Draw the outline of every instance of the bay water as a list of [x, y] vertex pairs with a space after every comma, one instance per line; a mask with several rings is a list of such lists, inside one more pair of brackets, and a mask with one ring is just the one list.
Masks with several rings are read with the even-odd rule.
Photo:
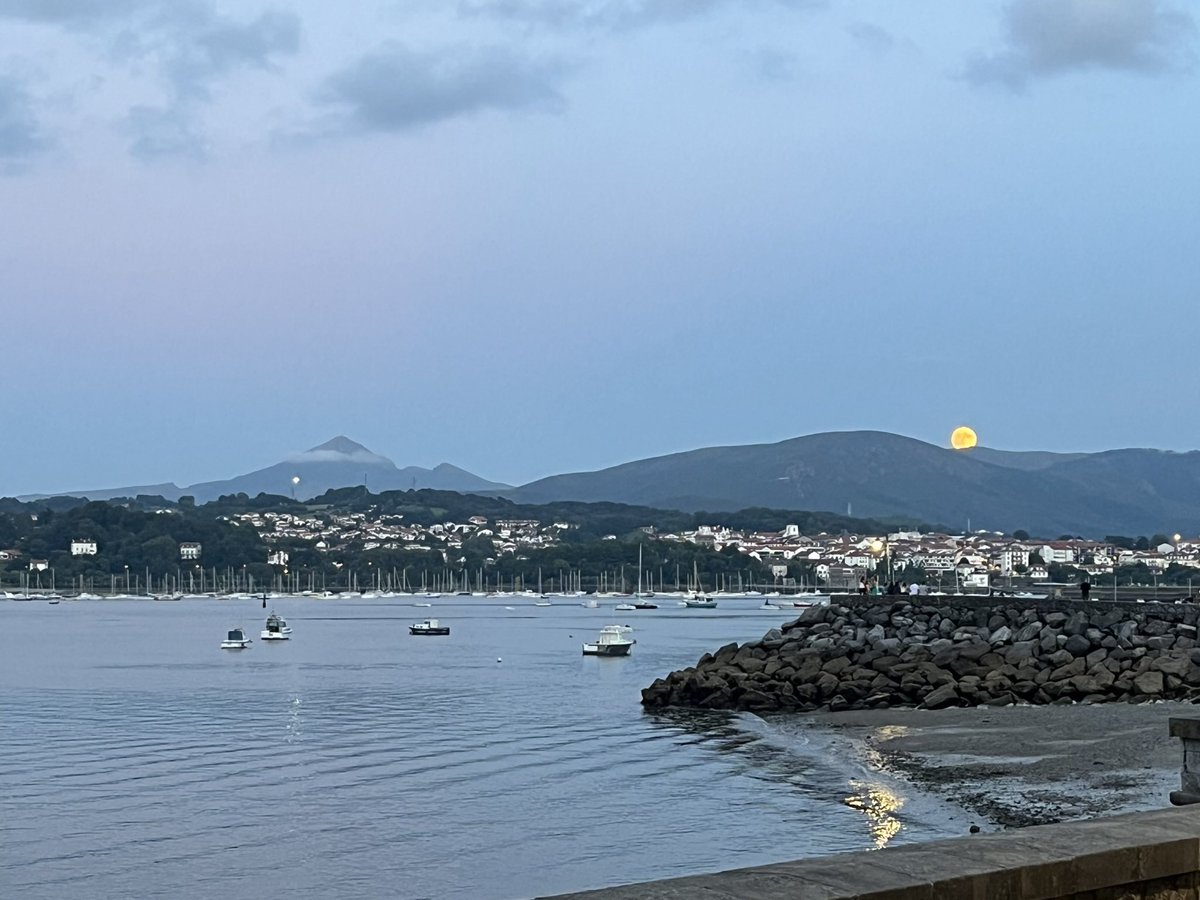
[[[526, 598], [439, 597], [422, 609], [409, 597], [352, 600], [285, 597], [269, 603], [295, 630], [287, 643], [257, 640], [266, 612], [257, 599], [115, 600], [0, 602], [0, 897], [49, 898], [518, 898], [676, 876], [959, 834], [945, 807], [889, 779], [853, 748], [801, 717], [763, 718], [748, 714], [642, 711], [639, 689], [728, 642], [756, 639], [797, 613], [761, 609], [759, 599], [722, 599], [717, 610], [684, 609], [667, 597], [659, 609], [633, 612], [583, 608], [578, 598], [555, 598], [547, 609]], [[637, 643], [628, 658], [583, 657], [580, 646], [608, 623], [631, 623]], [[449, 637], [412, 637], [407, 625], [434, 616], [452, 628]], [[241, 626], [255, 641], [244, 652], [218, 649], [227, 629]]]

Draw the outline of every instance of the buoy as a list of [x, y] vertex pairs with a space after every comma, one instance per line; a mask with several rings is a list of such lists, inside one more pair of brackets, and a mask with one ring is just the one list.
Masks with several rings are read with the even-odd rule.
[[502, 658], [498, 657], [497, 659], [497, 663], [501, 663], [502, 662]]

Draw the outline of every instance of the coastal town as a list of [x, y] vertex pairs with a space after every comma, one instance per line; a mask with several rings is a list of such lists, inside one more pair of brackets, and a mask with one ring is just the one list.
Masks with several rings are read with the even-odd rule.
[[[782, 581], [795, 578], [799, 568], [821, 586], [849, 586], [865, 575], [882, 575], [885, 569], [890, 578], [922, 579], [930, 583], [962, 587], [986, 587], [996, 579], [1019, 578], [1035, 581], [1048, 581], [1056, 567], [1070, 567], [1090, 577], [1113, 574], [1114, 569], [1143, 566], [1152, 573], [1162, 573], [1175, 565], [1200, 570], [1200, 540], [1185, 540], [1179, 535], [1129, 539], [1121, 543], [1073, 538], [1047, 540], [982, 531], [957, 535], [900, 531], [886, 534], [804, 534], [792, 524], [780, 531], [742, 531], [714, 523], [686, 531], [659, 533], [652, 525], [641, 528], [647, 540], [691, 544], [718, 552], [731, 548], [770, 567], [773, 575]], [[233, 518], [238, 524], [254, 528], [269, 546], [309, 545], [322, 554], [377, 550], [440, 551], [447, 566], [459, 563], [464, 542], [473, 538], [491, 541], [495, 555], [487, 561], [554, 546], [569, 538], [573, 526], [565, 522], [543, 523], [536, 520], [492, 520], [476, 515], [465, 521], [423, 525], [404, 522], [404, 516], [372, 516], [362, 513], [310, 517], [271, 512], [244, 514]], [[285, 551], [273, 550], [270, 563], [286, 564]], [[605, 540], [618, 540], [620, 536], [610, 533]]]
[[[724, 575], [706, 580], [705, 588], [722, 592], [752, 588], [856, 591], [863, 582], [922, 584], [935, 591], [973, 591], [1089, 580], [1111, 583], [1116, 571], [1122, 584], [1190, 584], [1193, 573], [1200, 577], [1200, 540], [1162, 534], [1094, 540], [1068, 536], [1050, 539], [982, 530], [956, 534], [899, 530], [875, 533], [823, 532], [807, 534], [795, 523], [776, 529], [735, 528], [719, 521], [671, 530], [659, 523], [639, 525], [621, 533], [596, 532], [593, 522], [468, 515], [435, 523], [371, 507], [359, 512], [346, 509], [232, 511], [216, 517], [213, 526], [240, 538], [241, 556], [217, 558], [207, 539], [189, 533], [188, 517], [169, 507], [149, 513], [158, 522], [171, 523], [171, 538], [156, 538], [161, 553], [154, 564], [125, 558], [115, 539], [83, 534], [57, 545], [0, 546], [0, 569], [15, 586], [46, 586], [42, 573], [64, 575], [73, 564], [73, 583], [112, 588], [141, 576], [148, 585], [157, 580], [183, 591], [223, 583], [245, 589], [251, 579], [280, 589], [314, 587], [320, 582], [401, 590], [427, 589], [437, 577], [445, 588], [479, 589], [519, 578], [526, 587], [545, 564], [548, 589], [628, 591], [637, 583], [637, 568], [622, 569], [619, 561], [631, 545], [643, 545], [658, 561], [657, 571], [646, 571], [647, 587], [680, 589], [688, 584], [691, 564], [662, 566], [663, 560], [722, 558]], [[592, 545], [587, 573], [581, 563], [548, 563], [573, 558], [568, 549]], [[96, 572], [85, 581], [79, 573], [94, 560]], [[612, 553], [601, 552], [606, 542], [616, 542]]]

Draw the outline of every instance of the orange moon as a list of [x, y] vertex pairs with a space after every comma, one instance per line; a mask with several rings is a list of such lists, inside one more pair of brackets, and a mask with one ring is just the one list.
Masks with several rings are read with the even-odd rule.
[[972, 428], [965, 426], [960, 426], [953, 431], [950, 438], [951, 447], [957, 450], [971, 449], [977, 445], [977, 437], [976, 433]]

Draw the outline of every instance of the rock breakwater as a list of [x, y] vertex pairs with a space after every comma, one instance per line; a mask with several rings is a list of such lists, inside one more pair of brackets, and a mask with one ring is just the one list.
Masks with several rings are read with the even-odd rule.
[[697, 664], [659, 679], [642, 691], [642, 703], [649, 707], [674, 706], [766, 712], [917, 707], [935, 709], [957, 706], [1200, 699], [1200, 650], [1197, 646], [1198, 606], [1188, 604], [1047, 603], [956, 598], [837, 603], [807, 610], [801, 617], [744, 646], [732, 643], [702, 657]]

